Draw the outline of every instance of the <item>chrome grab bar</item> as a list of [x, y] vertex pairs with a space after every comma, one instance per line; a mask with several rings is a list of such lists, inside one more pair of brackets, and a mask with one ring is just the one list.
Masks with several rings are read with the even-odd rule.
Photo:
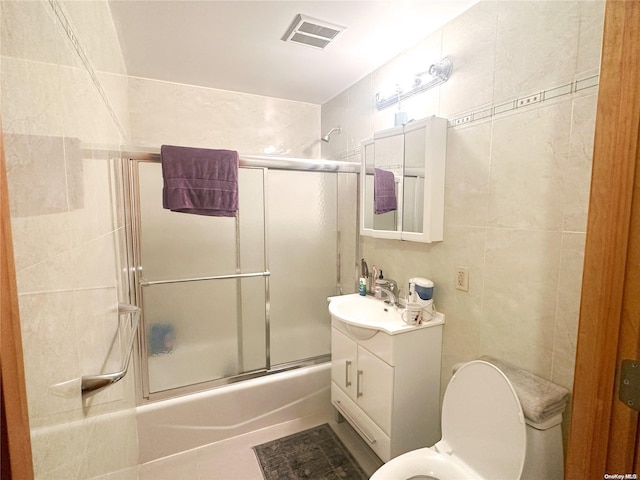
[[176, 283], [189, 282], [211, 280], [231, 279], [238, 278], [260, 277], [261, 276], [265, 277], [270, 276], [270, 271], [265, 271], [261, 272], [238, 274], [234, 274], [214, 276], [200, 277], [191, 278], [183, 279], [167, 280], [149, 281], [143, 279], [140, 283], [141, 286], [145, 286]]
[[[122, 303], [118, 303], [118, 315], [131, 314], [132, 326], [130, 336], [127, 345], [121, 369], [117, 372], [94, 375], [83, 375], [81, 378], [81, 391], [83, 395], [100, 390], [119, 381], [125, 376], [127, 372], [136, 334], [139, 326], [141, 309], [133, 305]], [[117, 329], [120, 330], [120, 322]]]

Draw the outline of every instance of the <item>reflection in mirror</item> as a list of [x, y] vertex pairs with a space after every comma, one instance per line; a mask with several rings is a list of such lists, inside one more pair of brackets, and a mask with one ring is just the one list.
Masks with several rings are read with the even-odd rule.
[[404, 232], [412, 232], [419, 233], [423, 232], [424, 202], [425, 169], [426, 147], [426, 130], [423, 128], [405, 132], [405, 149], [403, 185], [404, 197], [402, 215], [402, 227]]
[[378, 168], [374, 168], [374, 205], [375, 209], [374, 213], [377, 215], [397, 211], [396, 182], [394, 172]]
[[[401, 215], [400, 217], [402, 198], [401, 194], [404, 154], [404, 140], [402, 127], [379, 132], [374, 135], [374, 170], [372, 178], [373, 188], [373, 194], [368, 201], [374, 205], [372, 222], [374, 230], [401, 231]], [[383, 208], [392, 205], [396, 208]], [[389, 198], [390, 193], [394, 198]]]

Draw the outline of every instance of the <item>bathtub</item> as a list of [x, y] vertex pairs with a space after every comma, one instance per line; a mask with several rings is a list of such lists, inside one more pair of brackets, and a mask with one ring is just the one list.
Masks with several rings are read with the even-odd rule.
[[137, 412], [140, 464], [233, 437], [256, 430], [303, 417], [317, 415], [331, 415], [330, 388], [330, 362], [274, 374], [188, 395], [139, 406]]

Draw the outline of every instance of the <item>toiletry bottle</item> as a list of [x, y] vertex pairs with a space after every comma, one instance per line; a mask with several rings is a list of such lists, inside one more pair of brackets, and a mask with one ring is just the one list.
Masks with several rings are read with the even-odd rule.
[[[369, 282], [369, 278], [370, 276], [368, 267], [367, 263], [363, 257], [361, 260], [361, 272], [360, 279], [364, 278], [365, 279], [365, 283], [364, 287], [365, 293], [364, 293], [366, 296], [366, 293], [370, 292]], [[361, 288], [360, 285], [359, 288]]]
[[359, 279], [359, 294], [362, 296], [366, 296], [367, 291], [366, 289], [367, 283], [367, 279], [364, 277], [363, 277]]
[[368, 288], [368, 292], [374, 295], [375, 297], [376, 293], [375, 288], [376, 281], [378, 277], [378, 270], [376, 266], [374, 265], [372, 269], [371, 279]]

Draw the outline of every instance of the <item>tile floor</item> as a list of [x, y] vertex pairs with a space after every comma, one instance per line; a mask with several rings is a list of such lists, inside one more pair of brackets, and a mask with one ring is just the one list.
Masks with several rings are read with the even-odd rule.
[[325, 423], [330, 425], [367, 474], [371, 475], [383, 462], [368, 448], [364, 442], [346, 422], [336, 423], [334, 419], [323, 416], [314, 416], [294, 420], [195, 449], [140, 465], [136, 469], [112, 473], [107, 476], [100, 477], [100, 480], [264, 480], [252, 447], [279, 438]]

